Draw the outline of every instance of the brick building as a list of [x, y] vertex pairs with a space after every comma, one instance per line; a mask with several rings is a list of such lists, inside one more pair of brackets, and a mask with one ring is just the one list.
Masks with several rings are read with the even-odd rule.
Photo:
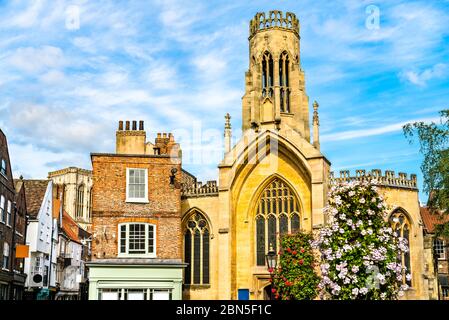
[[182, 299], [182, 290], [183, 268], [181, 246], [181, 154], [179, 146], [171, 134], [158, 134], [154, 144], [146, 141], [143, 120], [139, 124], [138, 130], [136, 121], [125, 123], [121, 121], [116, 136], [116, 153], [110, 154], [91, 153], [93, 171], [92, 250], [92, 260], [89, 264], [89, 299], [108, 300], [112, 299], [131, 300]]
[[24, 244], [26, 209], [24, 205], [22, 186], [19, 182], [17, 186], [17, 193], [12, 173], [6, 136], [0, 129], [0, 300], [6, 300], [13, 299], [18, 300], [22, 298], [26, 276], [23, 272], [23, 259], [15, 259], [16, 253], [16, 245], [20, 245]]
[[428, 207], [421, 207], [420, 212], [424, 226], [424, 245], [432, 249], [434, 262], [432, 267], [435, 267], [435, 272], [438, 278], [438, 298], [442, 300], [449, 300], [449, 250], [448, 239], [443, 237], [437, 237], [435, 234], [435, 229], [437, 225], [449, 222], [449, 216], [440, 212], [432, 214]]

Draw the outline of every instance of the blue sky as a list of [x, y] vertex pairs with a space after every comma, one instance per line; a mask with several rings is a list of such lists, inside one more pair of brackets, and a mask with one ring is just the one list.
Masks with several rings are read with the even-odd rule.
[[[421, 185], [420, 161], [417, 144], [409, 145], [402, 133], [401, 126], [405, 123], [418, 120], [437, 120], [439, 110], [448, 107], [449, 86], [449, 1], [326, 1], [322, 0], [282, 1], [75, 1], [0, 1], [0, 126], [7, 134], [14, 174], [43, 179], [49, 171], [68, 166], [90, 167], [90, 152], [113, 152], [117, 120], [144, 120], [151, 140], [157, 132], [173, 132], [180, 143], [186, 156], [186, 168], [204, 180], [217, 178], [217, 165], [221, 156], [221, 138], [226, 111], [231, 114], [234, 133], [238, 139], [241, 120], [241, 98], [244, 92], [244, 74], [248, 65], [248, 22], [257, 12], [275, 9], [294, 12], [301, 22], [301, 64], [306, 74], [306, 89], [311, 101], [316, 100], [320, 103], [321, 144], [323, 152], [332, 163], [334, 171], [377, 168], [417, 174]], [[380, 10], [380, 24], [378, 29], [366, 28], [366, 7], [375, 4]], [[197, 135], [201, 138], [201, 143], [191, 144], [188, 138]], [[189, 155], [201, 158], [200, 165], [188, 161]], [[79, 24], [69, 18], [79, 11]]]

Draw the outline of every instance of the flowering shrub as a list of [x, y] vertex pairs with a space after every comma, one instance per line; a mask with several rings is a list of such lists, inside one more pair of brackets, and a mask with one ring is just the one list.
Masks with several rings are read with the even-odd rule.
[[298, 233], [282, 236], [280, 241], [281, 249], [279, 253], [279, 267], [274, 272], [274, 283], [272, 291], [276, 299], [285, 300], [309, 300], [315, 298], [318, 293], [318, 288], [319, 278], [314, 269], [314, 258], [311, 245], [312, 236], [306, 233], [298, 232]]
[[[314, 243], [314, 247], [319, 248], [322, 256], [320, 291], [320, 297], [326, 299], [396, 299], [407, 289], [407, 285], [403, 285], [403, 275], [406, 270], [401, 264], [397, 257], [408, 250], [406, 239], [400, 237], [396, 234], [385, 220], [387, 214], [386, 205], [374, 186], [375, 182], [360, 182], [356, 181], [335, 186], [330, 190], [328, 207], [324, 208], [329, 217], [327, 226], [320, 230], [319, 238]], [[406, 274], [408, 281], [411, 275]]]

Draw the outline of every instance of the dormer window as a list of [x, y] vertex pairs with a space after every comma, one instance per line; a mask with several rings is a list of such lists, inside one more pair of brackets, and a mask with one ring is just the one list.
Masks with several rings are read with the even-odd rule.
[[146, 169], [131, 168], [127, 168], [127, 172], [126, 177], [127, 180], [126, 185], [126, 202], [143, 203], [148, 203], [148, 170]]

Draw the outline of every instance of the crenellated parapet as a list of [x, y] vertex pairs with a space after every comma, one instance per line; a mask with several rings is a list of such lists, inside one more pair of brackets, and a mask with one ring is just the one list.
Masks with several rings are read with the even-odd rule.
[[182, 196], [185, 197], [211, 196], [215, 196], [218, 195], [218, 186], [217, 181], [213, 180], [215, 181], [207, 181], [207, 182], [204, 186], [202, 182], [197, 182], [190, 185], [183, 185], [182, 188]]
[[299, 38], [299, 21], [294, 13], [288, 12], [284, 16], [282, 11], [274, 10], [267, 14], [263, 12], [261, 13], [257, 13], [250, 23], [250, 38], [252, 38], [257, 32], [272, 28], [277, 28], [287, 30], [292, 30]]
[[370, 171], [362, 170], [360, 169], [355, 171], [355, 175], [351, 176], [349, 169], [340, 171], [339, 177], [336, 177], [332, 171], [330, 174], [330, 184], [332, 185], [343, 182], [360, 181], [365, 181], [373, 179], [377, 180], [378, 184], [382, 186], [395, 187], [414, 189], [417, 189], [417, 178], [416, 174], [412, 174], [408, 177], [407, 173], [399, 172], [397, 176], [396, 176], [394, 171], [386, 170], [383, 175], [381, 169], [374, 169]]

